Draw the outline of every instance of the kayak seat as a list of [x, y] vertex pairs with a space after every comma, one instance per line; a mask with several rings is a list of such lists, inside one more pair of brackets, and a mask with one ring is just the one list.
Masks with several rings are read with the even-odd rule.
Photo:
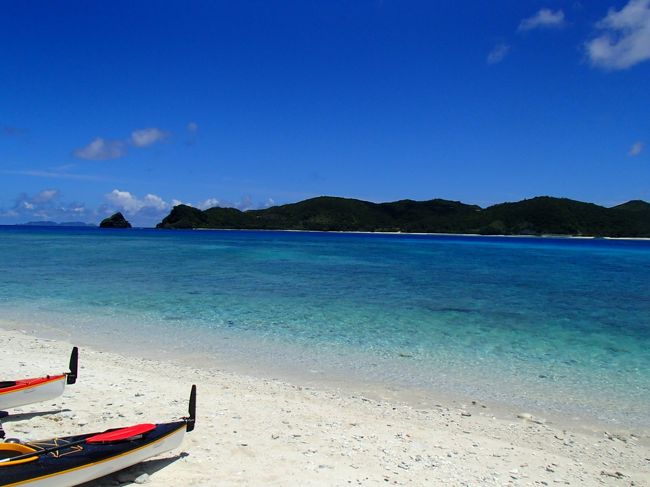
[[11, 461], [11, 458], [28, 453], [32, 453], [36, 451], [35, 449], [19, 443], [0, 443], [0, 468], [21, 464], [37, 460], [38, 459], [38, 455], [31, 457], [20, 459], [22, 460]]

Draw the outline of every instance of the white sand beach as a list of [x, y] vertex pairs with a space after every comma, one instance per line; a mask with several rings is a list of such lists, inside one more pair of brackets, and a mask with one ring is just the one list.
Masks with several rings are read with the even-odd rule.
[[[158, 486], [180, 485], [315, 486], [383, 485], [514, 485], [598, 485], [635, 486], [650, 485], [650, 438], [646, 433], [615, 430], [573, 431], [525, 411], [504, 416], [481, 403], [480, 397], [465, 404], [442, 400], [436, 406], [421, 410], [404, 403], [375, 400], [353, 392], [303, 387], [279, 381], [199, 367], [194, 368], [171, 362], [158, 362], [85, 348], [80, 349], [80, 375], [77, 384], [66, 389], [64, 396], [53, 402], [19, 408], [2, 421], [8, 437], [37, 440], [53, 436], [96, 431], [143, 422], [164, 422], [186, 414], [190, 384], [198, 385], [198, 417], [195, 431], [187, 435], [182, 449], [97, 481], [91, 485], [127, 485], [135, 482]], [[34, 337], [18, 329], [0, 331], [0, 372], [6, 380], [63, 371], [72, 343]]]

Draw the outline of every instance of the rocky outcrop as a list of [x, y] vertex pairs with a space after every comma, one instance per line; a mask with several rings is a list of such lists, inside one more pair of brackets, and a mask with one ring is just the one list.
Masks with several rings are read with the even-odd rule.
[[118, 212], [103, 220], [100, 224], [100, 228], [132, 228], [131, 224], [125, 219], [121, 212]]

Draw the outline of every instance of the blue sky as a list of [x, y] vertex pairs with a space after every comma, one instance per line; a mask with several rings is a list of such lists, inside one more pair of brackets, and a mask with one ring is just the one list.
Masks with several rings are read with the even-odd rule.
[[40, 220], [95, 222], [119, 209], [136, 225], [155, 225], [178, 201], [201, 207], [218, 205], [257, 208], [326, 194], [378, 201], [445, 198], [483, 205], [548, 194], [612, 205], [631, 199], [650, 199], [650, 0], [528, 1], [305, 1], [171, 2], [163, 1], [59, 2], [22, 0], [3, 2], [0, 9], [0, 224]]

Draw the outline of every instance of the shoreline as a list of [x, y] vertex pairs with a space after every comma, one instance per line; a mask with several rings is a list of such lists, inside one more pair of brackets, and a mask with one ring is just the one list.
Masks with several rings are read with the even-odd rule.
[[[16, 411], [27, 414], [59, 408], [57, 413], [16, 421], [9, 419], [4, 422], [8, 435], [33, 439], [59, 434], [99, 430], [136, 421], [163, 421], [184, 414], [189, 383], [199, 384], [199, 419], [196, 432], [187, 436], [182, 450], [190, 453], [158, 471], [150, 471], [152, 485], [168, 485], [171, 480], [183, 479], [184, 485], [213, 485], [214, 480], [231, 485], [335, 485], [389, 483], [416, 485], [433, 482], [460, 485], [471, 483], [494, 485], [553, 482], [587, 485], [624, 484], [647, 485], [650, 481], [650, 436], [624, 431], [578, 431], [526, 412], [507, 414], [479, 401], [460, 403], [444, 398], [427, 406], [417, 407], [394, 398], [374, 398], [364, 390], [299, 385], [283, 380], [258, 377], [211, 367], [198, 367], [171, 361], [157, 361], [82, 347], [80, 381], [51, 405], [32, 405]], [[3, 322], [1, 369], [24, 375], [56, 372], [64, 365], [71, 344], [66, 341], [37, 338], [19, 329], [8, 330]], [[133, 475], [148, 471], [142, 467], [133, 467]]]
[[[271, 364], [266, 357], [252, 363], [240, 354], [234, 356], [224, 349], [215, 350], [211, 353], [179, 347], [174, 349], [169, 342], [160, 342], [157, 349], [148, 347], [143, 336], [133, 337], [119, 348], [107, 341], [109, 334], [122, 332], [116, 329], [101, 338], [96, 337], [90, 330], [79, 328], [75, 331], [58, 328], [53, 324], [40, 323], [31, 325], [20, 322], [0, 319], [0, 330], [23, 333], [35, 337], [56, 341], [73, 341], [77, 345], [105, 353], [118, 353], [130, 356], [136, 355], [147, 360], [156, 360], [159, 353], [165, 354], [165, 361], [178, 366], [212, 370], [254, 378], [260, 380], [277, 380], [298, 386], [323, 390], [334, 390], [349, 394], [362, 394], [374, 400], [397, 402], [416, 408], [428, 408], [437, 404], [443, 404], [451, 408], [464, 407], [468, 404], [476, 403], [489, 406], [491, 415], [504, 421], [520, 414], [530, 414], [543, 421], [561, 428], [589, 434], [600, 434], [605, 431], [614, 430], [628, 434], [635, 431], [650, 438], [650, 427], [645, 423], [628, 422], [591, 415], [584, 411], [556, 410], [542, 404], [519, 404], [513, 399], [508, 400], [489, 396], [478, 390], [472, 392], [463, 388], [450, 388], [449, 382], [442, 383], [435, 389], [421, 385], [396, 381], [394, 377], [389, 379], [370, 376], [363, 372], [342, 370], [341, 365], [325, 368], [320, 363], [307, 363], [303, 361], [305, 354], [311, 355], [314, 350], [292, 349], [296, 345], [282, 344], [281, 348], [290, 347], [295, 358], [294, 364], [298, 368], [289, 368], [284, 359]], [[260, 353], [269, 345], [245, 341], [238, 344], [231, 351], [238, 350], [244, 345]], [[366, 362], [369, 358], [362, 355], [351, 361], [362, 360]], [[386, 367], [386, 363], [377, 367]], [[202, 336], [195, 336], [198, 341]]]
[[368, 235], [438, 236], [461, 237], [498, 238], [512, 238], [553, 239], [582, 240], [601, 240], [624, 241], [650, 241], [650, 237], [607, 237], [557, 234], [529, 235], [495, 234], [455, 233], [402, 232], [374, 231], [349, 231], [315, 230], [279, 229], [245, 229], [223, 228], [207, 228], [197, 227], [189, 229], [158, 229], [155, 227], [136, 227], [139, 229], [145, 229], [183, 231], [232, 231], [273, 232], [304, 233], [335, 234]]
[[[543, 404], [520, 404], [513, 398], [507, 399], [490, 396], [478, 390], [470, 391], [471, 387], [450, 387], [459, 380], [440, 382], [437, 388], [395, 380], [395, 375], [378, 377], [368, 375], [368, 371], [348, 370], [344, 365], [364, 363], [366, 367], [370, 359], [379, 368], [394, 365], [394, 360], [385, 363], [379, 358], [372, 359], [364, 354], [347, 358], [345, 363], [327, 367], [322, 363], [304, 362], [305, 356], [312, 356], [315, 351], [288, 344], [274, 344], [274, 350], [280, 354], [285, 347], [292, 349], [289, 355], [294, 357], [292, 364], [298, 367], [290, 367], [285, 358], [271, 363], [266, 355], [260, 355], [270, 344], [241, 338], [242, 342], [212, 351], [188, 349], [184, 346], [175, 348], [171, 341], [159, 342], [157, 348], [148, 347], [144, 336], [132, 336], [128, 342], [118, 347], [111, 344], [109, 337], [123, 332], [117, 328], [99, 335], [81, 327], [75, 330], [60, 328], [53, 324], [38, 323], [29, 325], [22, 322], [0, 319], [0, 331], [19, 332], [34, 337], [56, 341], [69, 341], [83, 347], [106, 353], [118, 353], [150, 360], [157, 360], [160, 353], [165, 354], [165, 361], [178, 366], [217, 370], [226, 373], [241, 375], [261, 380], [277, 380], [298, 386], [354, 394], [362, 393], [375, 400], [399, 402], [415, 408], [427, 408], [437, 404], [444, 404], [450, 407], [463, 407], [468, 404], [477, 403], [489, 406], [492, 415], [503, 420], [515, 417], [521, 413], [530, 414], [558, 427], [590, 434], [599, 434], [610, 429], [628, 433], [636, 431], [650, 438], [650, 428], [648, 424], [621, 420], [614, 417], [595, 416], [584, 410], [557, 410]], [[252, 349], [249, 355], [241, 356], [241, 347]], [[207, 338], [197, 334], [194, 339], [202, 341]], [[257, 356], [259, 360], [252, 362], [250, 354]], [[228, 344], [233, 338], [224, 337]]]
[[[519, 239], [523, 238], [540, 239], [592, 240], [631, 241], [650, 241], [650, 237], [620, 237], [555, 234], [531, 235], [496, 234], [452, 233], [410, 232], [364, 231], [309, 230], [287, 229], [266, 229], [244, 228], [208, 228], [198, 227], [183, 229], [159, 229], [156, 227], [132, 227], [131, 230], [153, 230], [176, 231], [195, 231], [254, 232], [275, 232], [298, 233], [337, 234], [362, 235], [423, 236], [471, 237], [486, 238], [508, 238]], [[22, 224], [5, 224], [0, 227], [43, 228], [92, 229], [100, 229], [100, 226], [88, 226], [84, 227], [70, 226], [41, 226]], [[117, 229], [120, 230], [130, 230], [128, 229]]]

